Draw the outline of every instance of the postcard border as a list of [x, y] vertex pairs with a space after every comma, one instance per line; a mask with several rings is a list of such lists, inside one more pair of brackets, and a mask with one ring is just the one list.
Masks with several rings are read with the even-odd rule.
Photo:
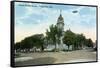
[[[76, 4], [72, 4], [58, 3], [54, 3], [46, 2], [42, 2], [28, 1], [11, 1], [10, 6], [11, 6], [11, 10], [10, 15], [11, 13], [11, 20], [10, 18], [11, 22], [10, 24], [11, 28], [10, 29], [11, 31], [10, 38], [11, 36], [10, 41], [11, 44], [10, 49], [10, 66], [13, 67], [22, 67], [35, 66], [39, 66], [52, 65], [56, 65], [69, 64], [76, 64], [85, 63], [89, 63], [98, 62], [98, 6], [96, 5], [90, 5]], [[14, 3], [16, 2], [21, 2], [32, 3], [36, 3], [47, 4], [51, 4], [64, 5], [68, 5], [81, 6], [94, 7], [96, 7], [96, 40], [97, 38], [96, 42], [97, 48], [96, 61], [92, 61], [82, 62], [78, 62], [66, 63], [62, 63], [52, 64], [48, 64], [34, 65], [29, 65], [19, 66], [15, 66], [15, 63], [14, 56], [15, 58], [14, 54], [15, 56], [14, 51], [14, 19], [15, 21], [14, 14], [15, 16], [14, 11], [15, 11], [14, 8], [15, 4]]]

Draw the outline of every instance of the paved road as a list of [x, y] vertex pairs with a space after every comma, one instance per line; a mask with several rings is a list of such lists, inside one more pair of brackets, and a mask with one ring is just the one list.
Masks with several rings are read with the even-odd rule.
[[29, 53], [25, 54], [25, 53], [21, 55], [25, 57], [16, 58], [15, 61], [16, 59], [16, 66], [27, 65], [31, 65], [46, 64], [51, 64], [60, 63], [64, 63], [79, 62], [83, 62], [92, 61], [96, 61], [96, 52], [94, 52], [90, 50], [79, 50], [75, 51], [65, 52], [60, 51], [62, 52], [51, 52], [37, 53]]

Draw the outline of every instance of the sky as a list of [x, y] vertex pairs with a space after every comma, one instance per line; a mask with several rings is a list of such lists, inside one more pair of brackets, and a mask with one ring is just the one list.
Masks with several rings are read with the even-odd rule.
[[[19, 42], [24, 39], [24, 38], [35, 34], [39, 34], [43, 33], [45, 36], [46, 29], [49, 29], [49, 26], [52, 24], [56, 25], [57, 21], [58, 18], [60, 14], [60, 10], [63, 12], [61, 12], [63, 19], [64, 17], [64, 31], [68, 30], [70, 27], [70, 30], [74, 32], [79, 34], [83, 33], [83, 35], [87, 38], [91, 38], [94, 43], [96, 39], [96, 7], [84, 6], [67, 5], [61, 5], [53, 4], [49, 4], [33, 3], [19, 2], [15, 2], [15, 26], [14, 24], [15, 28], [15, 43], [18, 42]], [[77, 11], [76, 13], [72, 11]]]

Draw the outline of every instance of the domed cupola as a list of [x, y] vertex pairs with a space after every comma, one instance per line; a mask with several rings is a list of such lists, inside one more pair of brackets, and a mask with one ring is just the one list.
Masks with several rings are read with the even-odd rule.
[[57, 20], [57, 25], [58, 29], [59, 29], [63, 30], [64, 26], [64, 18], [62, 17], [61, 10], [60, 11], [60, 15]]

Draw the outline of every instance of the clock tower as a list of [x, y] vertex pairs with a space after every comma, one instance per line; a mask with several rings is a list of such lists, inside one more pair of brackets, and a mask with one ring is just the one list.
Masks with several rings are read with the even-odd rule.
[[58, 18], [57, 23], [57, 27], [59, 31], [60, 29], [62, 33], [64, 30], [64, 20], [61, 14], [61, 9], [60, 11], [60, 16]]
[[60, 14], [57, 20], [57, 24], [55, 25], [57, 25], [57, 29], [59, 34], [59, 38], [60, 44], [58, 44], [58, 48], [60, 51], [63, 50], [63, 40], [62, 42], [64, 35], [63, 37], [64, 31], [64, 18], [62, 16], [61, 11], [60, 9]]

